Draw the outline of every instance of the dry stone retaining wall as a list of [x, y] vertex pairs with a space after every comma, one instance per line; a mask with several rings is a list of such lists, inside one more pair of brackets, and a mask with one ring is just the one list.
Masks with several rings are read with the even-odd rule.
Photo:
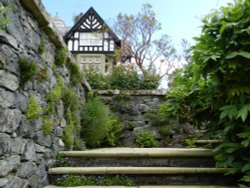
[[159, 109], [160, 105], [166, 100], [165, 91], [159, 90], [99, 90], [95, 91], [98, 96], [99, 94], [106, 104], [109, 105], [112, 111], [119, 116], [124, 126], [123, 132], [121, 136], [121, 142], [122, 146], [131, 147], [139, 147], [136, 143], [136, 136], [138, 132], [145, 130], [150, 130], [154, 134], [155, 138], [158, 142], [158, 147], [186, 147], [185, 139], [194, 138], [199, 131], [194, 129], [189, 123], [184, 123], [178, 127], [176, 127], [172, 124], [154, 125], [151, 118], [149, 117], [152, 112]]
[[[40, 2], [33, 0], [0, 0], [0, 7], [8, 7], [11, 9], [4, 16], [9, 22], [7, 29], [0, 31], [0, 188], [23, 188], [27, 187], [40, 188], [48, 183], [47, 170], [54, 163], [53, 155], [64, 148], [62, 137], [66, 121], [63, 116], [64, 112], [64, 108], [62, 100], [56, 108], [56, 113], [52, 116], [53, 122], [53, 132], [49, 135], [44, 134], [41, 127], [43, 122], [42, 117], [32, 121], [28, 121], [25, 117], [28, 100], [32, 94], [37, 99], [41, 107], [45, 106], [47, 102], [45, 97], [48, 93], [57, 83], [56, 76], [53, 70], [57, 69], [58, 73], [64, 78], [65, 85], [69, 85], [69, 72], [65, 67], [59, 68], [54, 66], [55, 47], [65, 47], [63, 41], [54, 29], [49, 18], [44, 10], [39, 6]], [[19, 63], [21, 58], [26, 58], [32, 60], [37, 63], [38, 67], [47, 67], [47, 79], [41, 82], [35, 78], [28, 82], [22, 90], [20, 87], [20, 70]], [[40, 56], [38, 52], [38, 47], [43, 35], [46, 52]], [[77, 91], [79, 99], [84, 97], [84, 89], [78, 86]]]

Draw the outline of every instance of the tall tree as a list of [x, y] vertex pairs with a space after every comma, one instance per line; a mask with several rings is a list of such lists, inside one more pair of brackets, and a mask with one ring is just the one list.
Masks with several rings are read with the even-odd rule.
[[[170, 37], [166, 34], [157, 39], [155, 36], [156, 33], [161, 30], [161, 24], [157, 21], [155, 12], [150, 4], [143, 4], [141, 11], [134, 15], [130, 15], [119, 13], [116, 20], [114, 25], [114, 29], [121, 38], [123, 43], [123, 47], [126, 47], [126, 52], [130, 54], [137, 68], [145, 75], [148, 71], [152, 71], [155, 73], [159, 73], [161, 77], [167, 76], [174, 65], [173, 59], [176, 57], [176, 52], [171, 42]], [[158, 61], [158, 65], [154, 64]]]

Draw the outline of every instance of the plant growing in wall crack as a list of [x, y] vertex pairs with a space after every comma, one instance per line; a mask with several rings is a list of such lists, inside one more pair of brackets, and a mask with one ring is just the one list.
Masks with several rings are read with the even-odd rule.
[[155, 138], [154, 133], [149, 130], [141, 130], [143, 131], [139, 131], [136, 136], [136, 143], [137, 143], [139, 147], [143, 148], [152, 147], [157, 147], [158, 143], [156, 139]]
[[44, 118], [43, 116], [43, 121], [42, 128], [44, 135], [50, 135], [52, 133], [53, 127], [53, 122], [47, 117], [49, 116], [45, 116]]
[[44, 35], [42, 35], [40, 39], [40, 42], [38, 47], [38, 51], [41, 56], [45, 51], [46, 50], [45, 46], [45, 42]]
[[20, 86], [23, 88], [25, 84], [29, 81], [33, 79], [33, 77], [37, 75], [38, 69], [37, 63], [35, 61], [26, 59], [25, 58], [21, 58], [23, 59], [20, 59]]
[[56, 48], [55, 60], [55, 64], [58, 66], [64, 66], [62, 65], [66, 64], [67, 58], [67, 49], [63, 48], [58, 48], [57, 50]]
[[5, 30], [7, 27], [9, 23], [9, 19], [5, 18], [4, 19], [4, 15], [5, 13], [10, 11], [10, 8], [8, 7], [0, 6], [0, 31], [3, 30]]
[[42, 112], [42, 108], [40, 106], [38, 102], [34, 96], [32, 96], [29, 98], [27, 110], [25, 114], [26, 119], [31, 120], [35, 120], [39, 118]]

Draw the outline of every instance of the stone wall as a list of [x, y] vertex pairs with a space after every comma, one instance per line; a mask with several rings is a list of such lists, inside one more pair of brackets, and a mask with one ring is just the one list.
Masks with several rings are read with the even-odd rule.
[[[42, 116], [36, 120], [29, 121], [25, 116], [28, 100], [32, 95], [36, 98], [40, 106], [44, 109], [48, 103], [46, 96], [51, 89], [57, 84], [57, 79], [55, 71], [62, 77], [66, 86], [70, 86], [69, 73], [65, 66], [57, 67], [54, 64], [55, 48], [65, 47], [63, 41], [54, 29], [52, 23], [44, 10], [39, 5], [40, 1], [30, 0], [0, 0], [0, 7], [9, 7], [9, 11], [2, 16], [10, 21], [5, 31], [0, 29], [0, 187], [9, 188], [23, 188], [27, 187], [40, 188], [48, 183], [47, 170], [53, 164], [55, 155], [64, 148], [62, 137], [66, 123], [64, 116], [64, 106], [61, 100], [57, 106], [55, 114], [50, 116], [53, 123], [53, 129], [51, 134], [45, 135], [42, 130], [43, 118]], [[30, 81], [28, 81], [22, 89], [20, 86], [20, 68], [19, 64], [21, 58], [29, 59], [37, 64], [38, 68], [46, 67], [46, 79], [40, 81], [35, 77]], [[77, 86], [75, 89], [78, 96], [78, 100], [84, 99], [85, 92], [83, 86]], [[38, 48], [43, 36], [46, 51], [40, 56], [38, 52]], [[70, 54], [67, 59], [70, 61]]]
[[184, 123], [181, 125], [174, 125], [174, 123], [167, 123], [165, 120], [161, 121], [161, 118], [156, 115], [155, 111], [159, 109], [159, 107], [166, 99], [164, 91], [158, 90], [100, 90], [94, 92], [100, 96], [113, 112], [119, 116], [121, 121], [124, 126], [123, 132], [121, 136], [121, 146], [132, 147], [139, 147], [136, 143], [136, 136], [138, 132], [145, 130], [150, 130], [154, 134], [155, 138], [158, 142], [158, 147], [186, 147], [185, 139], [194, 138], [199, 134], [199, 131], [195, 129], [188, 123]]

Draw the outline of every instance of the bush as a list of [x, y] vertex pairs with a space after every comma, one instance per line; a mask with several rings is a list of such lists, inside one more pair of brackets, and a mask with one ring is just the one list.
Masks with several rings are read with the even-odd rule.
[[84, 71], [84, 75], [86, 79], [93, 89], [100, 89], [98, 90], [110, 89], [110, 87], [109, 83], [107, 79], [107, 76], [105, 76], [102, 74], [93, 69], [89, 69]]
[[42, 112], [42, 110], [38, 102], [34, 96], [32, 96], [29, 98], [27, 110], [25, 114], [26, 119], [29, 120], [35, 120], [39, 118]]
[[85, 76], [87, 80], [90, 84], [93, 89], [121, 89], [119, 90], [126, 89], [134, 90], [141, 89], [157, 89], [160, 83], [160, 78], [157, 74], [148, 72], [147, 71], [142, 75], [138, 73], [135, 69], [127, 69], [123, 66], [114, 66], [111, 74], [105, 76], [100, 73], [95, 71], [96, 70], [86, 70], [85, 72]]
[[218, 162], [217, 167], [229, 168], [231, 174], [240, 174], [244, 177], [240, 181], [240, 188], [250, 187], [250, 170], [249, 166], [250, 156], [250, 131], [249, 126], [250, 118], [249, 114], [250, 110], [250, 76], [250, 66], [249, 62], [250, 58], [250, 43], [245, 40], [249, 39], [250, 11], [250, 4], [249, 0], [236, 0], [234, 3], [213, 12], [203, 19], [202, 34], [196, 38], [196, 44], [192, 49], [192, 56], [191, 61], [184, 69], [181, 73], [176, 73], [171, 89], [168, 94], [169, 99], [162, 110], [170, 118], [177, 115], [179, 119], [190, 122], [194, 125], [199, 125], [207, 128], [212, 138], [217, 137], [224, 141], [214, 151], [216, 155], [215, 158]]
[[64, 66], [62, 65], [66, 64], [67, 58], [67, 51], [68, 53], [67, 49], [63, 48], [58, 48], [57, 50], [56, 48], [55, 57], [55, 64], [58, 66]]
[[156, 139], [155, 138], [154, 134], [149, 130], [145, 130], [138, 132], [136, 135], [136, 143], [137, 143], [139, 147], [144, 148], [157, 147], [158, 143]]
[[52, 129], [53, 124], [51, 120], [46, 116], [43, 118], [43, 121], [42, 128], [44, 135], [49, 135], [52, 133], [53, 127]]
[[67, 62], [67, 67], [69, 71], [70, 75], [70, 81], [72, 86], [74, 86], [78, 84], [81, 84], [83, 79], [83, 74], [80, 69], [79, 65], [76, 63], [69, 62], [68, 64]]
[[90, 100], [89, 98], [83, 108], [81, 125], [82, 129], [81, 132], [86, 142], [86, 145], [91, 148], [100, 146], [106, 136], [108, 131], [109, 111], [109, 110], [99, 98], [91, 98]]
[[106, 143], [110, 146], [115, 146], [119, 144], [118, 141], [120, 135], [121, 135], [123, 128], [123, 127], [119, 122], [119, 120], [117, 116], [113, 115], [112, 115], [109, 120], [108, 123], [107, 127], [108, 131], [107, 129]]
[[138, 73], [138, 72], [133, 69], [129, 70], [127, 69], [123, 66], [116, 66], [118, 67], [113, 67], [112, 73], [110, 74], [108, 78], [109, 84], [112, 89], [140, 89], [140, 77]]
[[20, 60], [20, 86], [23, 87], [24, 87], [25, 84], [29, 81], [33, 79], [34, 79], [34, 75], [35, 77], [38, 71], [38, 67], [36, 62], [34, 61], [28, 60], [23, 58], [21, 59]]

